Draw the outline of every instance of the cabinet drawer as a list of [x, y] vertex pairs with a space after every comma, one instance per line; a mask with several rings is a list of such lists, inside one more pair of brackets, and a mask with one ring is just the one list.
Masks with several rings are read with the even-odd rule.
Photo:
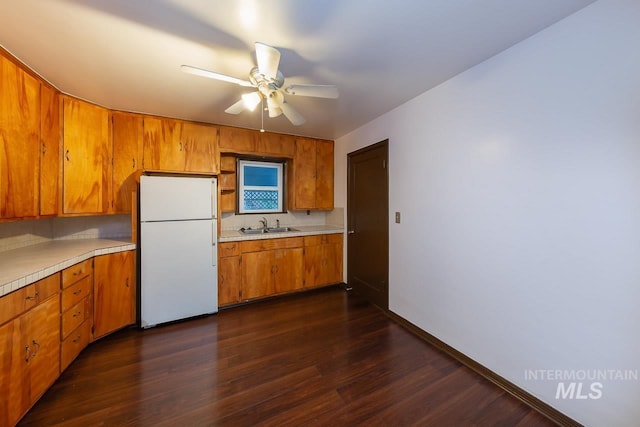
[[312, 246], [324, 244], [338, 244], [342, 243], [342, 238], [343, 238], [342, 234], [325, 234], [321, 235], [305, 236], [304, 239], [304, 246]]
[[62, 292], [61, 305], [61, 312], [63, 313], [72, 307], [91, 293], [93, 275], [85, 277], [75, 284], [70, 287], [66, 289]]
[[92, 273], [92, 263], [93, 259], [91, 258], [68, 268], [62, 271], [62, 288], [66, 288], [81, 279], [87, 276]]
[[0, 325], [14, 318], [47, 299], [59, 291], [60, 283], [60, 275], [57, 273], [46, 278], [26, 286], [10, 293], [0, 298]]
[[37, 302], [38, 304], [44, 301], [53, 295], [59, 292], [61, 280], [60, 282], [61, 273], [56, 273], [52, 275], [38, 281], [34, 283], [36, 290]]
[[89, 310], [87, 307], [89, 303], [90, 298], [85, 298], [76, 304], [71, 308], [62, 314], [62, 339], [66, 338], [70, 333], [86, 320], [88, 319]]
[[90, 340], [91, 328], [91, 322], [87, 319], [67, 337], [61, 344], [61, 371], [65, 370], [68, 366], [88, 344]]
[[220, 258], [227, 257], [236, 256], [240, 255], [240, 246], [239, 242], [231, 242], [227, 243], [220, 243], [218, 247], [218, 253]]
[[269, 239], [246, 241], [241, 242], [241, 250], [243, 253], [248, 252], [254, 252], [277, 249], [283, 249], [301, 247], [303, 246], [303, 237], [293, 237], [291, 238], [281, 238]]

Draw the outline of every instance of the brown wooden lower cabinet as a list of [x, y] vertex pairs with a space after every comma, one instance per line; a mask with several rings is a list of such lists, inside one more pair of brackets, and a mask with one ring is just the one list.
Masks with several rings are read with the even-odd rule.
[[304, 238], [305, 251], [304, 266], [304, 284], [305, 288], [309, 288], [338, 283], [342, 282], [343, 266], [343, 238], [342, 234], [327, 234], [325, 235], [308, 236]]
[[[59, 358], [60, 354], [59, 288], [60, 274], [55, 274], [27, 287], [27, 288], [48, 290], [49, 294], [23, 294], [28, 304], [26, 309], [11, 320], [2, 323], [0, 327], [0, 425], [14, 425], [58, 377], [60, 372]], [[36, 304], [33, 308], [28, 306], [34, 299]], [[12, 303], [22, 305], [14, 297]], [[52, 291], [51, 283], [55, 284], [55, 291]], [[3, 305], [6, 308], [6, 301]]]
[[220, 307], [236, 304], [240, 302], [293, 292], [303, 289], [340, 283], [342, 279], [342, 234], [267, 239], [233, 242], [224, 242], [219, 245], [219, 283], [218, 302]]
[[94, 340], [124, 327], [135, 323], [135, 290], [134, 251], [125, 251], [112, 254], [98, 256], [94, 258], [94, 281], [93, 330]]
[[[29, 409], [55, 381], [61, 373], [93, 339], [135, 322], [135, 296], [134, 267], [135, 251], [125, 251], [88, 259], [34, 283], [0, 297], [0, 426], [15, 425]], [[94, 321], [98, 331], [93, 333]], [[94, 291], [96, 298], [94, 311]]]

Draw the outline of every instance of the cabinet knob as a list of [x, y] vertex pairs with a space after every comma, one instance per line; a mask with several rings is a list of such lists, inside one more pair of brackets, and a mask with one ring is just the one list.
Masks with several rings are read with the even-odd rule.
[[353, 230], [348, 230], [347, 234], [353, 234], [356, 232]]

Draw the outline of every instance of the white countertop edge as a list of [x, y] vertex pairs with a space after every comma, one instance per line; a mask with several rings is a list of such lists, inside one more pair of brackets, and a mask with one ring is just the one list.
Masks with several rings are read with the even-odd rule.
[[77, 239], [75, 240], [55, 240], [0, 253], [0, 297], [58, 272], [77, 263], [96, 256], [136, 249], [136, 244], [122, 241], [105, 239]]
[[220, 243], [237, 241], [258, 240], [281, 238], [296, 237], [325, 234], [337, 234], [344, 233], [344, 228], [335, 226], [326, 226], [297, 226], [291, 227], [300, 231], [295, 231], [280, 233], [251, 234], [247, 235], [237, 230], [222, 230], [218, 239]]

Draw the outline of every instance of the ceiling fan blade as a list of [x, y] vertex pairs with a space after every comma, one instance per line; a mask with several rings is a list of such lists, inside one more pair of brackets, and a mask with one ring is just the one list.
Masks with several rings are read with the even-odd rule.
[[311, 85], [297, 84], [293, 84], [288, 86], [284, 89], [287, 94], [294, 95], [303, 96], [324, 98], [328, 98], [333, 99], [338, 98], [339, 94], [337, 87], [334, 85]]
[[295, 126], [301, 125], [306, 122], [303, 116], [289, 104], [285, 100], [280, 107], [282, 111], [285, 116]]
[[229, 76], [222, 74], [210, 71], [187, 65], [181, 65], [182, 71], [191, 74], [223, 81], [236, 84], [241, 86], [248, 87], [254, 87], [252, 83], [248, 81]]
[[243, 99], [241, 99], [226, 109], [225, 112], [231, 114], [240, 114], [245, 108], [245, 104]]
[[280, 53], [277, 49], [259, 42], [255, 42], [256, 52], [256, 56], [259, 72], [270, 80], [276, 79], [280, 58]]

